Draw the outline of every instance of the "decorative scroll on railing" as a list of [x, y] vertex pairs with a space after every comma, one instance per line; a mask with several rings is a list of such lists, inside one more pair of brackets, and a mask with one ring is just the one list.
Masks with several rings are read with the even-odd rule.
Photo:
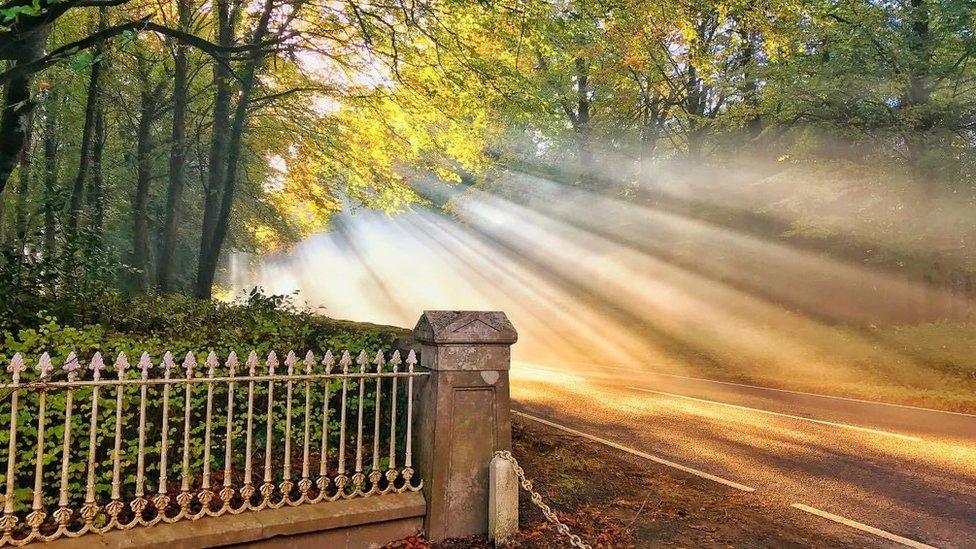
[[133, 369], [123, 353], [109, 369], [98, 352], [87, 362], [88, 376], [72, 352], [57, 369], [46, 352], [31, 370], [17, 354], [9, 365], [10, 378], [0, 385], [0, 419], [9, 418], [9, 431], [0, 435], [0, 484], [3, 488], [0, 545], [16, 545], [176, 521], [395, 492], [420, 490], [411, 458], [413, 391], [416, 357], [411, 350], [403, 366], [398, 350], [387, 362], [381, 351], [371, 359], [362, 351], [354, 363], [348, 351], [337, 362], [330, 351], [319, 361], [310, 351], [301, 361], [290, 351], [282, 365], [273, 351], [261, 364], [253, 351], [242, 366], [232, 352], [221, 365], [213, 352], [208, 355], [201, 369], [191, 352], [178, 367], [168, 352], [158, 366], [144, 353]]

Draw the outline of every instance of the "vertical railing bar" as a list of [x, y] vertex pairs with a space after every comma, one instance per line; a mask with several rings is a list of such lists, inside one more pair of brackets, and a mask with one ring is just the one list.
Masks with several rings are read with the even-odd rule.
[[[189, 460], [190, 450], [190, 414], [192, 399], [192, 383], [187, 382], [184, 388], [184, 407], [183, 446], [181, 469], [181, 489], [177, 500], [184, 514], [188, 512], [192, 497], [189, 492], [190, 486]], [[187, 352], [182, 365], [186, 380], [194, 378], [194, 371], [197, 365], [195, 357], [192, 352]]]
[[[4, 506], [3, 529], [6, 536], [10, 535], [17, 521], [14, 515], [14, 488], [16, 465], [16, 450], [19, 389], [15, 388], [11, 394], [11, 413], [8, 446], [6, 485], [4, 497]], [[21, 373], [24, 369], [23, 358], [20, 353], [16, 353], [8, 367], [8, 371], [12, 372], [12, 384], [19, 384]]]
[[[304, 387], [305, 393], [304, 416], [303, 449], [302, 472], [302, 477], [299, 484], [299, 489], [303, 498], [306, 498], [311, 485], [309, 464], [310, 450], [310, 423], [311, 417], [310, 402], [310, 380], [304, 380]], [[310, 375], [315, 361], [313, 352], [307, 351], [304, 362], [306, 375]]]
[[354, 486], [357, 490], [361, 490], [364, 482], [362, 458], [363, 456], [363, 421], [366, 375], [366, 366], [368, 359], [363, 349], [357, 359], [360, 375], [358, 382], [357, 430], [356, 445], [356, 458], [355, 473], [353, 477], [353, 482]]
[[[168, 442], [169, 406], [170, 384], [164, 382], [162, 400], [161, 441], [159, 481], [157, 491], [157, 496], [153, 499], [160, 517], [165, 516], [165, 510], [169, 503], [167, 481], [168, 455]], [[171, 377], [171, 371], [175, 365], [172, 355], [169, 351], [164, 354], [162, 366], [164, 373], [164, 380], [169, 380]]]
[[[269, 502], [274, 488], [272, 471], [273, 429], [273, 399], [274, 379], [268, 379], [268, 392], [266, 426], [266, 441], [264, 471], [264, 482], [261, 487], [264, 504]], [[268, 370], [269, 376], [274, 376], [276, 367], [278, 366], [278, 358], [273, 350], [268, 355], [266, 363]]]
[[283, 501], [288, 499], [291, 486], [292, 486], [291, 463], [292, 404], [293, 390], [293, 382], [290, 377], [294, 374], [294, 366], [297, 361], [296, 355], [290, 350], [286, 357], [285, 363], [287, 366], [287, 374], [289, 378], [286, 384], [285, 438], [284, 445], [283, 467], [282, 471], [283, 479], [280, 489], [282, 493]]
[[[16, 465], [16, 445], [18, 429], [18, 409], [19, 389], [15, 388], [11, 394], [11, 413], [9, 431], [6, 482], [4, 497], [4, 507], [3, 528], [5, 535], [9, 535], [18, 521], [14, 515], [14, 488]], [[24, 369], [23, 356], [16, 352], [7, 370], [12, 373], [12, 384], [18, 385], [21, 373]]]
[[[137, 452], [137, 470], [135, 494], [135, 500], [129, 504], [137, 519], [141, 519], [141, 514], [147, 505], [144, 495], [145, 475], [145, 440], [146, 430], [145, 426], [148, 384], [141, 384], [140, 391], [139, 418]], [[148, 353], [143, 352], [137, 365], [141, 372], [141, 379], [148, 380], [149, 373], [152, 363]]]
[[[113, 451], [113, 467], [111, 491], [111, 503], [107, 509], [112, 519], [114, 520], [123, 507], [120, 490], [121, 480], [121, 436], [122, 408], [124, 392], [124, 386], [120, 383], [116, 389], [115, 432]], [[128, 363], [125, 354], [120, 352], [115, 363], [119, 382], [123, 380]]]
[[[225, 508], [229, 507], [234, 491], [232, 485], [232, 469], [233, 411], [235, 383], [232, 379], [228, 385], [225, 449], [225, 461], [223, 485], [221, 492], [221, 499]], [[226, 363], [231, 378], [235, 377], [238, 364], [237, 354], [232, 351], [228, 356]]]
[[351, 363], [351, 358], [347, 350], [343, 352], [340, 364], [343, 370], [341, 401], [340, 420], [339, 455], [338, 476], [336, 481], [339, 493], [343, 492], [347, 478], [345, 474], [346, 470], [346, 457], [345, 453], [346, 439], [346, 419], [348, 379], [348, 370]]
[[[99, 385], [94, 385], [92, 393], [92, 398], [87, 465], [87, 477], [85, 503], [82, 509], [82, 515], [85, 521], [86, 527], [90, 529], [97, 514], [98, 509], [95, 503], [94, 483], [95, 479], [94, 471], [95, 467], [96, 433], [98, 414], [98, 407]], [[93, 371], [93, 380], [98, 381], [105, 364], [100, 353], [96, 352], [89, 365], [89, 369]]]
[[[389, 463], [388, 470], [392, 472], [395, 471], [396, 465], [396, 427], [397, 405], [397, 400], [398, 378], [394, 375], [392, 378], [391, 401], [391, 420], [389, 450]], [[398, 368], [401, 361], [399, 350], [395, 350], [391, 358], [392, 367], [392, 371], [395, 375], [399, 372]], [[392, 475], [388, 475], [388, 479], [392, 484], [393, 480]]]
[[212, 350], [208, 355], [206, 362], [207, 390], [205, 418], [204, 449], [204, 458], [202, 478], [202, 491], [197, 497], [204, 498], [208, 501], [202, 501], [205, 511], [211, 496], [211, 447], [212, 425], [212, 417], [214, 386], [212, 379], [214, 376], [218, 361], [215, 353]]
[[405, 458], [404, 467], [408, 469], [412, 468], [412, 422], [413, 400], [413, 389], [414, 369], [416, 362], [415, 352], [410, 350], [407, 360], [408, 367], [407, 408], [406, 442], [405, 451]]
[[378, 484], [383, 475], [379, 471], [380, 457], [380, 423], [382, 392], [382, 379], [379, 374], [381, 374], [385, 363], [385, 359], [382, 350], [378, 350], [374, 360], [376, 367], [377, 376], [375, 385], [374, 426], [372, 456], [372, 463], [369, 477], [371, 484], [370, 490], [374, 491], [378, 490]]
[[[72, 416], [74, 389], [70, 387], [66, 390], [65, 411], [60, 484], [58, 507], [54, 514], [56, 523], [63, 528], [70, 522], [72, 511], [68, 508], [69, 502], [68, 470], [70, 461]], [[75, 381], [77, 377], [77, 372], [80, 367], [76, 355], [72, 352], [68, 356], [63, 367], [69, 382]]]
[[[241, 492], [246, 502], [249, 502], [251, 495], [253, 495], [252, 464], [253, 420], [254, 394], [254, 380], [248, 382], [248, 405], [246, 425], [247, 432], [246, 437], [245, 472], [244, 485]], [[255, 352], [251, 351], [247, 360], [248, 371], [250, 376], [254, 376], [257, 363], [257, 357]]]
[[[324, 399], [322, 413], [322, 423], [320, 453], [319, 476], [317, 483], [320, 492], [319, 499], [323, 497], [328, 481], [328, 439], [329, 409], [330, 389], [332, 378], [328, 376], [325, 380]], [[329, 349], [323, 357], [324, 370], [326, 375], [331, 375], [334, 363], [334, 357]]]
[[[43, 511], [43, 475], [46, 417], [46, 391], [42, 390], [39, 394], [37, 421], [37, 445], [35, 455], [35, 474], [33, 492], [32, 511], [27, 518], [27, 522], [35, 536], [46, 515]], [[47, 379], [52, 366], [49, 354], [44, 352], [37, 365], [40, 379]]]

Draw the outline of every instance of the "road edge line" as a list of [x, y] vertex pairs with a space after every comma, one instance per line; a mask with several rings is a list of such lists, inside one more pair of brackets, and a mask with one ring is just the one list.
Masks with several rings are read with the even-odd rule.
[[793, 503], [791, 507], [798, 510], [865, 532], [902, 545], [916, 549], [937, 549], [936, 547], [885, 531], [875, 527], [871, 526], [803, 504]]
[[615, 442], [598, 437], [534, 416], [511, 409], [511, 413], [571, 434], [614, 448], [659, 464], [683, 471], [692, 475], [725, 485], [744, 492], [756, 492], [755, 488], [742, 484], [696, 469], [625, 446]]
[[697, 397], [632, 386], [627, 386], [626, 388], [637, 391], [654, 394], [700, 402], [727, 407], [801, 421], [805, 421], [822, 425], [868, 433], [880, 436], [887, 436], [915, 442], [924, 442], [925, 440], [919, 437], [845, 423], [819, 419], [769, 410]]

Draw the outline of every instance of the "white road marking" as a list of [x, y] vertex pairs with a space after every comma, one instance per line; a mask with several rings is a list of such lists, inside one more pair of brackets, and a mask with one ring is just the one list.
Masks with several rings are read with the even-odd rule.
[[919, 442], [924, 439], [917, 437], [859, 426], [843, 423], [834, 422], [762, 409], [728, 403], [666, 392], [637, 387], [627, 386], [628, 389], [705, 403], [770, 415], [830, 426], [897, 438]]
[[645, 459], [703, 478], [746, 492], [754, 492], [755, 488], [748, 486], [702, 471], [624, 446], [620, 444], [561, 425], [535, 416], [512, 410], [512, 413], [568, 433], [600, 443]]
[[917, 549], [937, 549], [930, 545], [897, 535], [862, 523], [812, 507], [803, 504], [793, 503], [791, 507], [841, 524], [863, 531], [899, 544]]
[[701, 381], [733, 386], [808, 396], [884, 406], [902, 408], [927, 412], [976, 418], [976, 414], [935, 409], [926, 407], [857, 398], [832, 395], [794, 390], [783, 389], [764, 386], [708, 379], [682, 375], [653, 372], [647, 372], [653, 375], [673, 377], [697, 381]]
[[[976, 418], [976, 414], [935, 409], [926, 407], [872, 400], [810, 392], [777, 388], [751, 384], [741, 383], [675, 374], [651, 371], [645, 371], [640, 373], [658, 376], [671, 377], [689, 380], [769, 391], [845, 401], [915, 410], [927, 412]], [[560, 370], [529, 362], [520, 362], [520, 364], [530, 364], [534, 366], [523, 366], [524, 368], [555, 372], [563, 372]], [[569, 362], [569, 364], [576, 364], [586, 366], [594, 366], [594, 364], [582, 362]], [[624, 371], [632, 371], [632, 369], [610, 366], [614, 369]], [[605, 365], [601, 367], [606, 369]]]

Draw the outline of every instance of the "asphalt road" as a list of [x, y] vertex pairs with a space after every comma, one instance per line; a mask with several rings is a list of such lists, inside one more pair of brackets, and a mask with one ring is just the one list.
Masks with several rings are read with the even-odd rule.
[[527, 417], [645, 458], [680, 475], [694, 475], [718, 490], [738, 490], [754, 496], [784, 528], [801, 521], [824, 532], [824, 545], [896, 547], [976, 547], [976, 416], [645, 372], [627, 368], [548, 366], [515, 362], [512, 372], [513, 409]]

